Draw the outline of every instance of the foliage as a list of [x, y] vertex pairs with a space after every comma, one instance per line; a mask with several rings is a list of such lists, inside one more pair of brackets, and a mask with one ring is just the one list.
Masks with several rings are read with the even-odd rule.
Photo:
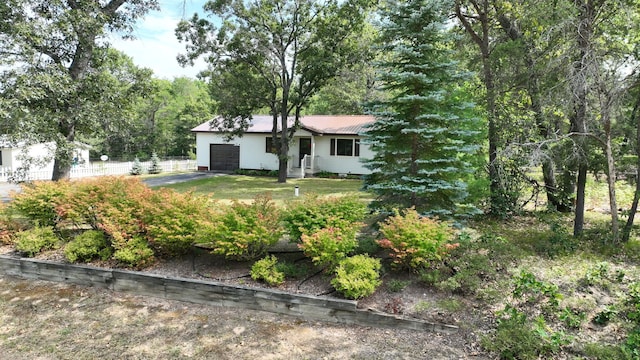
[[169, 257], [182, 255], [188, 252], [192, 244], [200, 241], [202, 232], [210, 225], [207, 221], [211, 212], [211, 205], [208, 199], [202, 196], [196, 196], [191, 193], [179, 193], [166, 189], [161, 189], [152, 193], [146, 201], [143, 213], [141, 217], [146, 238], [156, 254]]
[[82, 136], [90, 137], [109, 128], [108, 124], [114, 124], [126, 121], [137, 94], [142, 94], [151, 74], [150, 70], [137, 68], [129, 58], [109, 47], [106, 41], [110, 32], [129, 36], [136, 21], [149, 11], [159, 8], [157, 0], [137, 0], [77, 2], [53, 1], [37, 2], [22, 0], [12, 0], [11, 6], [2, 7], [0, 17], [10, 22], [13, 26], [0, 26], [0, 36], [3, 40], [0, 46], [0, 73], [1, 83], [12, 85], [0, 87], [0, 94], [3, 118], [3, 134], [9, 134], [26, 144], [54, 142], [55, 146], [52, 180], [69, 178], [75, 141]]
[[257, 281], [263, 281], [272, 286], [279, 285], [283, 283], [285, 278], [285, 273], [279, 270], [277, 266], [278, 264], [278, 260], [275, 256], [271, 255], [257, 261], [252, 265], [251, 270], [251, 278]]
[[70, 262], [86, 262], [96, 258], [106, 260], [110, 258], [113, 252], [103, 232], [95, 230], [89, 230], [80, 234], [65, 245], [64, 252], [66, 259]]
[[43, 226], [56, 226], [60, 220], [60, 216], [56, 211], [56, 205], [64, 203], [70, 191], [71, 187], [70, 182], [60, 182], [56, 183], [52, 182], [42, 181], [22, 185], [21, 192], [15, 195], [13, 200], [10, 206], [20, 214], [26, 217], [30, 220]]
[[148, 171], [149, 174], [158, 174], [162, 172], [162, 169], [159, 163], [160, 161], [156, 153], [154, 151], [151, 156], [150, 161], [151, 163], [149, 168]]
[[14, 216], [14, 209], [5, 204], [0, 204], [0, 244], [4, 244], [6, 245], [13, 244], [16, 233], [27, 229], [27, 224], [23, 221], [21, 221]]
[[389, 94], [388, 98], [373, 102], [367, 107], [377, 120], [368, 128], [366, 141], [374, 154], [373, 158], [364, 160], [364, 165], [373, 172], [365, 177], [365, 188], [378, 196], [372, 207], [384, 209], [415, 207], [420, 213], [447, 218], [466, 217], [478, 213], [477, 209], [468, 202], [467, 181], [474, 170], [471, 160], [475, 158], [480, 146], [479, 133], [482, 126], [475, 112], [471, 94], [464, 86], [471, 76], [453, 59], [453, 36], [447, 29], [451, 3], [431, 0], [419, 0], [399, 3], [387, 2], [381, 8], [381, 28], [378, 43], [385, 57], [377, 63], [383, 90]]
[[25, 254], [29, 257], [32, 257], [45, 250], [51, 249], [56, 247], [60, 241], [58, 237], [54, 232], [52, 226], [37, 226], [33, 228], [15, 233], [15, 249]]
[[532, 320], [528, 318], [526, 314], [512, 307], [508, 307], [499, 314], [497, 329], [494, 334], [482, 338], [482, 344], [485, 349], [498, 353], [501, 359], [531, 359], [548, 358], [559, 352], [562, 347], [570, 344], [571, 338], [562, 331], [554, 331], [548, 326], [543, 317], [538, 317]]
[[396, 279], [392, 280], [391, 280], [386, 284], [389, 291], [394, 292], [400, 292], [407, 287], [410, 283], [410, 281], [394, 280]]
[[129, 173], [135, 176], [143, 174], [144, 170], [143, 171], [142, 165], [139, 159], [136, 157], [134, 160], [132, 167]]
[[146, 241], [140, 237], [136, 236], [117, 248], [113, 255], [114, 259], [122, 263], [126, 266], [133, 268], [143, 268], [151, 264], [154, 260], [154, 254], [152, 249], [148, 245]]
[[283, 215], [283, 222], [286, 229], [290, 236], [292, 241], [298, 241], [305, 234], [309, 235], [321, 229], [329, 227], [340, 228], [363, 220], [365, 216], [366, 206], [356, 196], [332, 197], [321, 197], [312, 194], [306, 195], [302, 201], [288, 203]]
[[422, 216], [414, 209], [406, 209], [402, 215], [398, 212], [384, 221], [380, 226], [380, 233], [385, 237], [377, 242], [383, 248], [388, 249], [395, 265], [401, 268], [416, 270], [428, 268], [441, 262], [451, 250], [456, 248], [459, 244], [451, 244], [450, 242], [453, 238], [453, 230], [448, 223]]
[[297, 246], [303, 250], [304, 254], [312, 260], [315, 265], [326, 267], [333, 270], [337, 264], [355, 250], [358, 245], [357, 237], [357, 231], [363, 225], [360, 223], [350, 223], [339, 227], [331, 227], [323, 228], [309, 235], [303, 233], [300, 244]]
[[221, 212], [213, 217], [211, 226], [203, 230], [198, 243], [208, 243], [212, 248], [211, 252], [218, 255], [222, 255], [228, 258], [242, 261], [256, 259], [265, 255], [269, 247], [273, 246], [283, 234], [282, 228], [279, 224], [280, 218], [280, 212], [268, 195], [257, 196], [251, 204], [246, 204], [236, 201]]
[[546, 299], [547, 304], [554, 309], [558, 308], [562, 295], [559, 293], [557, 285], [538, 280], [532, 273], [525, 270], [522, 270], [520, 274], [515, 279], [515, 287], [513, 291], [513, 296], [518, 299], [526, 297], [526, 302], [537, 302]]
[[381, 268], [380, 260], [372, 258], [366, 255], [356, 255], [344, 259], [339, 262], [335, 272], [335, 276], [331, 281], [331, 283], [337, 291], [346, 297], [352, 299], [359, 299], [373, 294], [377, 288], [382, 283], [379, 279], [379, 272]]

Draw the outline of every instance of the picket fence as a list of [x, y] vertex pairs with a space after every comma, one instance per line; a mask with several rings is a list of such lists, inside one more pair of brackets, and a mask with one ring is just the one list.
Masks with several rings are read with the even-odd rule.
[[[133, 166], [134, 162], [108, 162], [92, 162], [87, 164], [72, 166], [70, 178], [78, 178], [117, 175], [124, 175], [129, 174]], [[166, 160], [158, 162], [163, 174], [167, 173], [187, 171], [195, 171], [197, 167], [195, 160]], [[41, 180], [50, 180], [52, 175], [52, 169], [40, 169], [36, 170], [31, 170], [21, 179], [26, 181]], [[6, 167], [0, 167], [0, 182], [7, 182], [12, 179], [13, 169]], [[148, 170], [151, 165], [151, 161], [141, 162], [143, 173], [148, 173]]]

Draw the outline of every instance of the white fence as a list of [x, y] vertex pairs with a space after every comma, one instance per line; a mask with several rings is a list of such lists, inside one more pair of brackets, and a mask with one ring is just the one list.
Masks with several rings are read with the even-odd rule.
[[[101, 176], [116, 175], [125, 175], [129, 174], [133, 166], [134, 162], [93, 162], [88, 164], [72, 166], [70, 178], [77, 178]], [[196, 171], [196, 160], [167, 160], [158, 162], [163, 174], [167, 173], [185, 171]], [[41, 169], [39, 170], [31, 170], [21, 179], [28, 180], [50, 180], [52, 176], [52, 169]], [[5, 167], [0, 167], [0, 182], [8, 182], [14, 173], [12, 169]], [[140, 162], [144, 173], [148, 173], [148, 169], [151, 165], [150, 161], [145, 162]]]

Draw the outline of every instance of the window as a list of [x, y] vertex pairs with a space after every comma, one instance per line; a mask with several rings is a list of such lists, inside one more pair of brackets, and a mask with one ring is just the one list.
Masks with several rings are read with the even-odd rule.
[[359, 156], [360, 148], [360, 139], [338, 139], [332, 138], [330, 142], [330, 155], [335, 156]]
[[[277, 152], [277, 148], [276, 143], [273, 142], [273, 137], [269, 136], [270, 137], [266, 137], [266, 141], [265, 152], [267, 153], [271, 153], [276, 154]], [[276, 140], [279, 141], [279, 138]]]

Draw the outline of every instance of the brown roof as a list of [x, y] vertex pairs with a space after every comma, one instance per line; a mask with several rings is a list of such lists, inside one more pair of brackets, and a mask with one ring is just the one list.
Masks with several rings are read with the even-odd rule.
[[[365, 126], [374, 122], [374, 117], [369, 115], [309, 115], [301, 117], [300, 121], [303, 129], [319, 134], [329, 134], [356, 135], [364, 133], [366, 130]], [[272, 129], [272, 115], [253, 115], [251, 124], [247, 131], [249, 133], [270, 133]], [[214, 129], [210, 129], [209, 120], [192, 129], [193, 132], [218, 132]], [[290, 117], [289, 125], [293, 125], [293, 117]]]

